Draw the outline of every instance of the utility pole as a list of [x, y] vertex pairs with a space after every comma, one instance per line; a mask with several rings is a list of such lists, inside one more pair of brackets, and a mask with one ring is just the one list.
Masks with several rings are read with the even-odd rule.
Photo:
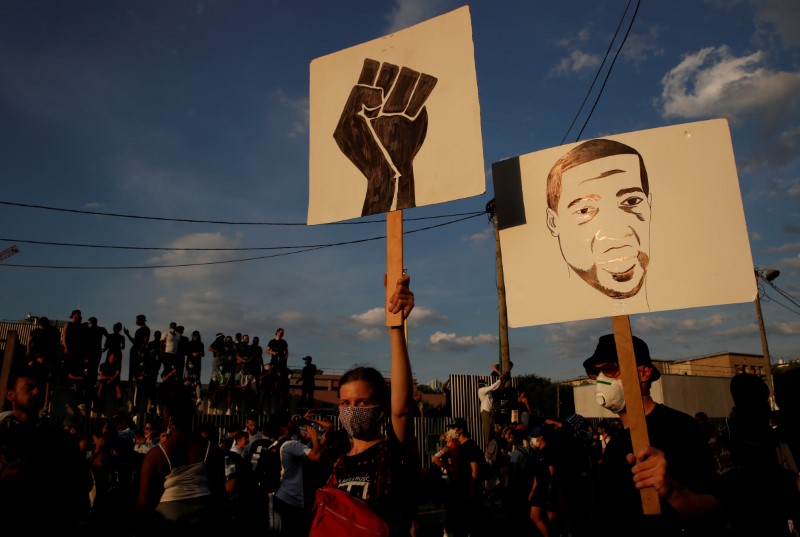
[[486, 204], [486, 210], [493, 224], [494, 230], [496, 253], [496, 271], [498, 302], [499, 326], [500, 352], [500, 367], [501, 373], [511, 370], [510, 361], [508, 335], [508, 327], [506, 298], [499, 230], [499, 226], [495, 208], [495, 200], [493, 199]]

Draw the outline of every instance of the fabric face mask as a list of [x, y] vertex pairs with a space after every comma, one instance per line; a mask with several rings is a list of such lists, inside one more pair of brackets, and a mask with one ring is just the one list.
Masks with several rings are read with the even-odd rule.
[[379, 434], [381, 421], [383, 417], [383, 409], [378, 405], [366, 407], [339, 407], [339, 416], [341, 424], [351, 437], [357, 439], [371, 439]]
[[623, 386], [620, 379], [612, 379], [606, 376], [602, 372], [597, 376], [596, 393], [596, 399], [598, 404], [614, 413], [618, 413], [625, 408], [625, 402]]

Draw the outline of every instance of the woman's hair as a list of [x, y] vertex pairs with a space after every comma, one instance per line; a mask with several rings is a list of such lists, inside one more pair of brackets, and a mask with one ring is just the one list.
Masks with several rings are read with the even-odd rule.
[[390, 389], [381, 373], [372, 367], [355, 367], [347, 372], [340, 378], [338, 391], [337, 394], [340, 395], [341, 387], [349, 382], [358, 381], [363, 381], [370, 385], [372, 389], [374, 398], [377, 403], [384, 406], [388, 405], [390, 401]]

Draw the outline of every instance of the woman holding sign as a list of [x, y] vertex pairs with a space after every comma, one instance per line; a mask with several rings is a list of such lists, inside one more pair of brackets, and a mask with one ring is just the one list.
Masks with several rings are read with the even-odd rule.
[[[371, 523], [390, 535], [409, 535], [412, 522], [415, 517], [415, 499], [413, 488], [419, 467], [418, 460], [413, 453], [413, 419], [412, 376], [403, 323], [398, 326], [389, 326], [391, 354], [391, 391], [383, 377], [376, 369], [369, 367], [356, 367], [341, 377], [339, 388], [339, 414], [340, 422], [351, 438], [351, 449], [335, 463], [332, 476], [323, 491], [334, 488], [365, 503], [371, 513], [379, 516]], [[403, 276], [397, 281], [395, 291], [388, 301], [387, 310], [391, 313], [401, 313], [404, 321], [414, 307], [414, 296], [409, 287], [410, 277]], [[312, 537], [332, 531], [326, 524], [336, 516], [326, 516], [325, 497], [318, 495], [317, 510], [311, 533]], [[381, 431], [387, 412], [390, 418], [385, 437]], [[352, 522], [364, 525], [361, 519]], [[330, 502], [341, 501], [333, 497]]]

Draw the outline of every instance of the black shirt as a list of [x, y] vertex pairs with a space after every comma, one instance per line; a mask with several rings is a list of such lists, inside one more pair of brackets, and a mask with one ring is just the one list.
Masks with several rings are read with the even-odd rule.
[[[626, 459], [627, 454], [633, 452], [629, 428], [614, 434], [603, 455], [599, 471], [598, 506], [595, 516], [600, 516], [604, 513], [615, 513], [615, 521], [630, 525], [621, 533], [619, 524], [609, 525], [609, 530], [618, 534], [634, 534], [641, 529], [654, 523], [667, 535], [685, 530], [684, 535], [704, 535], [706, 520], [684, 521], [667, 501], [661, 500], [662, 515], [656, 519], [643, 516], [640, 492], [635, 488], [631, 468]], [[657, 403], [655, 408], [646, 417], [646, 421], [650, 445], [664, 452], [671, 478], [697, 493], [713, 493], [715, 475], [713, 459], [703, 430], [692, 416]]]

